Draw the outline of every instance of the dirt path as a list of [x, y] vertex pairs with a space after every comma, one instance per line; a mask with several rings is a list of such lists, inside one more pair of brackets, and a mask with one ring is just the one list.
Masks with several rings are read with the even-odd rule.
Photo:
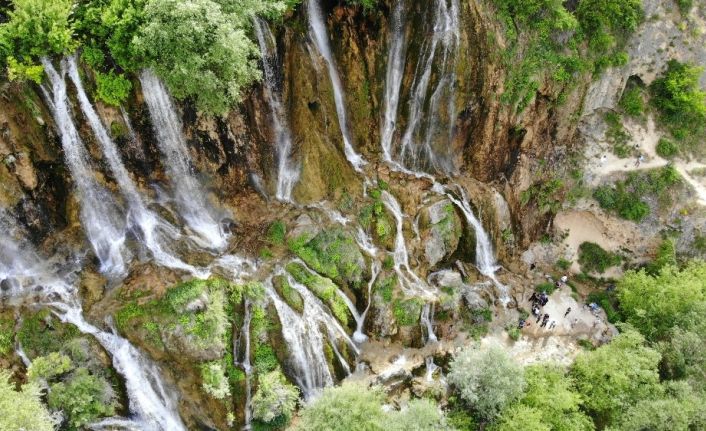
[[[645, 125], [626, 119], [625, 128], [632, 136], [630, 144], [644, 156], [644, 160], [638, 164], [636, 158], [623, 159], [619, 158], [609, 150], [594, 148], [592, 160], [588, 163], [587, 170], [590, 184], [596, 186], [606, 177], [617, 172], [626, 172], [659, 168], [667, 165], [671, 162], [659, 156], [655, 151], [660, 138], [660, 133], [656, 128], [653, 118], [649, 116]], [[706, 164], [695, 162], [688, 162], [681, 159], [674, 159], [674, 166], [687, 184], [696, 192], [696, 200], [698, 204], [706, 206], [706, 184], [703, 179], [694, 178], [689, 172], [695, 169], [706, 169]]]

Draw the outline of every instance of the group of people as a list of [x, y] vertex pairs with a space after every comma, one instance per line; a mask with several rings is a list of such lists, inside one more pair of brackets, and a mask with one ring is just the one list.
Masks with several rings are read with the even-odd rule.
[[[549, 321], [550, 317], [548, 313], [542, 313], [542, 308], [548, 303], [549, 298], [546, 292], [533, 292], [530, 299], [532, 315], [537, 319], [535, 323], [540, 325], [540, 327], [548, 327], [549, 330], [553, 330], [556, 326], [556, 320]], [[527, 326], [531, 326], [531, 322], [526, 319], [520, 318], [518, 328], [522, 329]], [[560, 287], [568, 282], [568, 277], [565, 275], [556, 281], [556, 287]], [[565, 319], [571, 311], [571, 307], [568, 307], [564, 315]]]

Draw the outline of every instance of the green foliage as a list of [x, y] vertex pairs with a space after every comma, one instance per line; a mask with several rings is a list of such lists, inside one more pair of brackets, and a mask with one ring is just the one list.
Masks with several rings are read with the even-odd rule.
[[398, 325], [403, 326], [412, 326], [418, 324], [420, 319], [421, 311], [423, 304], [422, 300], [418, 298], [413, 298], [404, 300], [398, 299], [393, 302], [393, 314]]
[[563, 190], [564, 186], [563, 181], [555, 178], [533, 185], [521, 193], [521, 201], [523, 205], [527, 205], [530, 202], [535, 202], [542, 213], [556, 213], [561, 207], [562, 201], [560, 194]]
[[53, 352], [48, 355], [35, 358], [32, 362], [28, 370], [27, 376], [30, 381], [39, 381], [44, 380], [49, 381], [70, 371], [74, 368], [71, 359], [67, 356], [57, 352]]
[[671, 158], [677, 155], [679, 151], [679, 146], [672, 141], [664, 138], [660, 138], [656, 147], [657, 154], [664, 158]]
[[393, 295], [393, 290], [396, 285], [398, 281], [396, 275], [392, 275], [383, 279], [379, 278], [376, 282], [374, 288], [375, 292], [379, 291], [382, 298], [384, 302], [389, 303], [392, 301]]
[[44, 70], [43, 66], [18, 61], [13, 57], [11, 56], [7, 58], [8, 68], [7, 72], [9, 81], [31, 81], [37, 84], [41, 84], [43, 78]]
[[706, 120], [706, 92], [702, 91], [699, 84], [699, 79], [703, 69], [671, 60], [665, 73], [651, 84], [650, 89], [652, 94], [651, 103], [657, 108], [661, 122], [670, 129], [675, 138], [682, 139], [703, 134]]
[[[524, 395], [520, 400], [519, 404], [533, 410], [527, 411], [533, 416], [535, 411], [539, 413], [543, 423], [551, 430], [589, 431], [594, 429], [591, 419], [582, 412], [580, 408], [582, 404], [581, 396], [573, 390], [573, 380], [566, 375], [563, 369], [550, 365], [534, 365], [525, 368], [525, 379], [527, 384]], [[500, 420], [508, 415], [512, 417], [512, 413], [505, 411]]]
[[652, 275], [656, 275], [665, 267], [670, 266], [675, 267], [677, 266], [676, 253], [676, 245], [673, 239], [669, 238], [661, 242], [654, 260], [647, 268], [648, 272]]
[[355, 239], [341, 229], [323, 230], [312, 239], [304, 244], [290, 244], [290, 249], [315, 271], [341, 284], [346, 283], [355, 287], [361, 283], [364, 261]]
[[325, 388], [320, 397], [304, 407], [300, 412], [300, 419], [293, 428], [294, 431], [381, 431], [387, 429], [389, 424], [386, 420], [386, 416], [382, 408], [384, 396], [380, 389], [368, 389], [358, 383], [344, 382], [341, 386]]
[[678, 6], [681, 13], [685, 15], [690, 11], [693, 5], [693, 0], [676, 0], [676, 2]]
[[150, 0], [145, 7], [145, 24], [140, 30], [135, 42], [146, 63], [163, 80], [173, 96], [181, 100], [191, 97], [199, 110], [212, 114], [223, 114], [240, 100], [243, 88], [261, 76], [257, 63], [258, 49], [247, 36], [244, 28], [238, 26], [243, 17], [224, 12], [219, 4], [211, 0]]
[[446, 419], [434, 402], [428, 399], [416, 399], [410, 401], [406, 407], [399, 411], [394, 411], [388, 414], [389, 418], [387, 421], [387, 429], [391, 431], [405, 431], [409, 430], [424, 431], [442, 431], [449, 430]]
[[41, 402], [41, 390], [36, 384], [30, 383], [22, 386], [20, 391], [15, 391], [15, 384], [10, 382], [11, 374], [7, 371], [0, 368], [0, 413], [0, 430], [21, 430], [44, 431], [53, 431], [55, 423], [54, 419]]
[[669, 333], [670, 329], [676, 326], [688, 330], [702, 320], [706, 307], [706, 265], [702, 262], [693, 262], [680, 271], [673, 267], [669, 266], [664, 267], [657, 276], [652, 276], [643, 271], [636, 272], [632, 271], [628, 272], [618, 284], [618, 292], [621, 308], [628, 322], [637, 328], [650, 339], [660, 339]]
[[540, 284], [535, 287], [535, 291], [538, 292], [543, 292], [547, 294], [547, 295], [551, 295], [554, 291], [556, 288], [555, 284], [550, 282], [546, 282]]
[[267, 423], [271, 423], [275, 422], [283, 428], [289, 423], [296, 407], [299, 395], [299, 390], [294, 386], [288, 382], [280, 370], [276, 370], [265, 374], [260, 374], [258, 381], [258, 388], [252, 400], [252, 406], [253, 418], [259, 421]]
[[67, 381], [53, 384], [47, 397], [47, 401], [50, 408], [63, 411], [68, 416], [68, 430], [75, 430], [82, 429], [84, 425], [103, 417], [114, 415], [117, 404], [114, 393], [108, 382], [101, 378], [90, 374], [85, 368], [78, 368]]
[[619, 418], [623, 411], [641, 400], [648, 399], [660, 390], [657, 368], [661, 355], [656, 351], [644, 345], [645, 340], [636, 330], [629, 329], [615, 337], [610, 343], [590, 352], [584, 352], [579, 355], [572, 366], [571, 374], [575, 381], [575, 385], [584, 402], [585, 406], [594, 418], [599, 429]]
[[627, 158], [630, 154], [630, 150], [627, 145], [628, 141], [631, 139], [631, 135], [624, 128], [620, 115], [614, 112], [608, 112], [603, 116], [607, 126], [606, 136], [607, 140], [613, 144], [613, 151], [619, 158]]
[[596, 303], [605, 311], [608, 321], [614, 324], [625, 320], [617, 306], [617, 299], [614, 291], [609, 292], [603, 291], [596, 291], [589, 294], [587, 298], [587, 303]]
[[310, 270], [296, 261], [286, 265], [286, 269], [298, 283], [301, 283], [311, 290], [316, 296], [329, 305], [334, 316], [346, 326], [350, 317], [350, 312], [345, 302], [337, 293], [338, 287], [330, 280], [310, 271]]
[[616, 38], [621, 38], [636, 30], [643, 17], [642, 0], [581, 0], [576, 10], [576, 14], [582, 31], [587, 37], [589, 45], [594, 52], [605, 53], [618, 47], [620, 41]]
[[564, 258], [559, 258], [556, 263], [556, 267], [560, 269], [565, 271], [569, 269], [571, 267], [572, 263], [572, 262]]
[[280, 276], [273, 278], [273, 284], [277, 292], [287, 304], [291, 307], [296, 311], [300, 313], [302, 312], [304, 305], [303, 299], [299, 293], [290, 285], [286, 277]]
[[618, 213], [621, 217], [631, 221], [640, 222], [649, 214], [650, 210], [649, 206], [643, 201], [637, 193], [626, 190], [625, 183], [619, 182], [613, 187], [606, 185], [597, 187], [592, 196], [598, 201], [602, 209], [612, 210]]
[[93, 46], [87, 46], [83, 48], [81, 55], [81, 60], [94, 70], [97, 70], [103, 66], [105, 62], [105, 55], [101, 49], [97, 47]]
[[269, 242], [275, 245], [280, 245], [284, 244], [286, 233], [286, 226], [284, 222], [280, 220], [275, 220], [269, 227], [267, 231], [267, 238]]
[[685, 379], [694, 388], [706, 389], [706, 338], [702, 328], [691, 330], [684, 330], [678, 327], [674, 327], [669, 331], [664, 340], [658, 344], [658, 349], [662, 355], [662, 361], [660, 365], [660, 371], [663, 377], [673, 380]]
[[69, 19], [73, 6], [73, 0], [12, 0], [13, 8], [8, 11], [8, 21], [0, 25], [0, 53], [3, 59], [13, 56], [19, 64], [28, 65], [35, 63], [40, 57], [55, 54], [69, 53], [73, 48], [74, 44], [72, 40], [73, 29]]
[[514, 431], [518, 430], [529, 431], [551, 431], [552, 429], [543, 421], [542, 412], [537, 409], [521, 404], [516, 404], [505, 410], [498, 420], [496, 424], [491, 427], [492, 431]]
[[230, 391], [227, 377], [226, 377], [223, 365], [217, 361], [212, 361], [200, 365], [202, 381], [202, 386], [205, 392], [217, 399], [221, 399], [222, 400], [230, 396]]
[[504, 350], [498, 347], [492, 347], [487, 350], [478, 350], [475, 346], [470, 346], [457, 355], [451, 363], [448, 380], [455, 388], [460, 397], [483, 418], [490, 419], [497, 417], [504, 408], [520, 398], [525, 387], [524, 372], [521, 366], [515, 363]]
[[595, 243], [589, 242], [583, 242], [579, 247], [579, 257], [578, 261], [581, 265], [583, 271], [590, 272], [604, 273], [610, 267], [619, 265], [621, 263], [621, 259], [618, 255], [608, 252]]
[[644, 113], [645, 107], [642, 90], [639, 86], [635, 85], [625, 90], [619, 103], [620, 108], [628, 115], [635, 117], [639, 117]]
[[706, 428], [706, 400], [703, 393], [697, 393], [686, 382], [669, 382], [665, 387], [665, 396], [647, 400], [641, 401], [626, 411], [620, 418], [619, 427], [620, 431], [645, 431], [700, 430]]
[[272, 371], [276, 369], [279, 365], [274, 349], [270, 346], [265, 344], [258, 344], [254, 352], [253, 364], [260, 373], [267, 373]]
[[105, 103], [115, 106], [119, 106], [126, 101], [132, 88], [132, 83], [122, 75], [118, 75], [112, 71], [106, 74], [99, 72], [95, 73], [97, 90], [96, 91], [97, 97]]
[[0, 318], [0, 356], [4, 356], [11, 352], [13, 348], [14, 334], [14, 322], [10, 319]]
[[72, 325], [60, 323], [48, 310], [44, 309], [33, 314], [25, 313], [22, 323], [17, 333], [17, 339], [30, 359], [40, 356], [47, 355], [52, 352], [60, 351], [63, 346], [67, 341], [80, 335], [80, 333], [76, 327]]

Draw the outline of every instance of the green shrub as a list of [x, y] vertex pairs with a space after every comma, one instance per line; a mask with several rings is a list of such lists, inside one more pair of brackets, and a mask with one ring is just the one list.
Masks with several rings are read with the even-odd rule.
[[559, 258], [556, 263], [556, 267], [560, 269], [565, 271], [569, 269], [571, 267], [572, 263], [572, 262], [564, 258]]
[[669, 140], [664, 138], [660, 138], [658, 143], [656, 149], [657, 154], [664, 158], [671, 158], [678, 154], [679, 148], [677, 144]]
[[274, 349], [270, 346], [265, 344], [258, 344], [254, 352], [253, 363], [259, 373], [267, 373], [275, 370], [279, 365]]
[[582, 270], [589, 272], [603, 273], [610, 267], [619, 265], [622, 262], [620, 256], [606, 251], [597, 244], [590, 242], [583, 242], [579, 247], [579, 263], [581, 264]]
[[399, 326], [412, 326], [418, 324], [419, 322], [421, 311], [423, 304], [421, 300], [417, 298], [406, 300], [395, 300], [393, 303], [393, 313]]
[[619, 103], [619, 105], [626, 114], [637, 118], [643, 114], [645, 107], [641, 88], [637, 86], [633, 86], [632, 88], [626, 89]]
[[288, 425], [296, 407], [299, 394], [299, 390], [287, 381], [280, 370], [276, 370], [266, 374], [260, 374], [258, 381], [258, 388], [252, 400], [253, 419], [269, 424], [276, 424], [282, 429]]
[[114, 415], [117, 404], [115, 396], [109, 383], [105, 380], [90, 374], [85, 368], [78, 368], [67, 381], [52, 385], [47, 400], [49, 407], [55, 410], [62, 410], [68, 417], [68, 430], [81, 430], [87, 424], [100, 418]]
[[690, 11], [693, 5], [693, 0], [676, 0], [676, 2], [679, 8], [681, 13], [685, 15]]
[[205, 363], [200, 365], [201, 370], [202, 386], [205, 392], [217, 399], [224, 399], [230, 396], [230, 391], [228, 381], [225, 375], [224, 369], [221, 363], [216, 361]]
[[279, 245], [283, 244], [285, 239], [286, 233], [286, 226], [284, 222], [280, 220], [277, 220], [270, 225], [267, 232], [267, 238], [269, 242], [275, 245]]
[[641, 200], [639, 194], [631, 191], [627, 191], [624, 183], [616, 183], [616, 187], [612, 187], [607, 185], [597, 187], [592, 196], [598, 201], [601, 208], [611, 211], [615, 211], [620, 217], [637, 222], [641, 221], [649, 214], [650, 210], [649, 206]]
[[105, 55], [101, 49], [92, 45], [88, 45], [83, 48], [81, 55], [81, 59], [89, 66], [94, 70], [98, 70], [104, 65], [105, 61]]
[[548, 294], [546, 295], [550, 295], [555, 291], [556, 287], [554, 283], [547, 282], [539, 284], [535, 287], [535, 291], [538, 292], [542, 292]]
[[73, 369], [71, 359], [67, 356], [57, 352], [53, 352], [48, 355], [35, 358], [29, 367], [27, 376], [30, 381], [50, 380], [56, 377], [69, 372]]
[[4, 356], [11, 352], [13, 348], [14, 336], [14, 323], [12, 319], [0, 318], [0, 356]]
[[132, 82], [122, 75], [110, 71], [110, 72], [106, 74], [99, 72], [95, 72], [96, 80], [96, 94], [99, 99], [110, 105], [119, 106], [126, 101], [132, 89]]
[[614, 324], [624, 320], [620, 311], [619, 311], [617, 298], [614, 292], [599, 291], [589, 293], [587, 300], [588, 303], [596, 303], [605, 311], [608, 321]]
[[651, 101], [660, 113], [660, 121], [668, 127], [676, 139], [685, 139], [691, 136], [700, 136], [704, 131], [704, 124], [706, 120], [706, 92], [702, 91], [699, 84], [699, 79], [702, 72], [701, 68], [671, 60], [665, 73], [651, 84], [650, 88], [652, 95]]
[[47, 410], [41, 400], [42, 392], [39, 386], [33, 382], [22, 386], [21, 390], [17, 390], [15, 382], [11, 381], [11, 372], [0, 368], [0, 408], [2, 408], [2, 414], [0, 414], [0, 430], [9, 430], [55, 431], [56, 420]]

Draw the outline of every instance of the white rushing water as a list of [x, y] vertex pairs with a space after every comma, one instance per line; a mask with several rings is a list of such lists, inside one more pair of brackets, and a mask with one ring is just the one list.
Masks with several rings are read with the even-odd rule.
[[84, 334], [92, 335], [111, 356], [115, 369], [125, 380], [130, 412], [133, 417], [131, 423], [138, 424], [140, 429], [146, 431], [177, 431], [186, 429], [179, 416], [174, 397], [169, 394], [161, 380], [159, 369], [126, 340], [113, 333], [103, 331], [85, 321], [82, 312], [82, 308], [77, 298], [77, 292], [73, 285], [59, 277], [49, 263], [41, 259], [32, 248], [16, 237], [15, 224], [3, 214], [0, 220], [4, 233], [0, 238], [0, 281], [12, 280], [13, 289], [3, 292], [3, 296], [10, 296], [10, 301], [18, 304], [27, 300], [33, 301], [33, 305], [50, 306], [60, 319], [74, 325]]
[[422, 327], [422, 335], [425, 342], [424, 344], [431, 342], [437, 342], [438, 340], [434, 332], [433, 327], [434, 305], [433, 303], [426, 303], [422, 308], [420, 319], [420, 323]]
[[274, 130], [275, 146], [277, 153], [277, 172], [276, 195], [278, 200], [291, 202], [293, 189], [299, 178], [300, 167], [292, 159], [292, 139], [287, 118], [277, 86], [276, 70], [278, 62], [276, 42], [266, 21], [255, 16], [253, 22], [256, 36], [261, 50], [264, 75], [264, 93], [271, 110], [272, 125]]
[[411, 270], [409, 262], [409, 254], [406, 246], [403, 229], [403, 213], [399, 204], [395, 198], [388, 191], [382, 191], [381, 195], [381, 199], [386, 208], [392, 213], [396, 223], [396, 229], [395, 246], [393, 254], [394, 269], [398, 276], [401, 287], [407, 294], [416, 295], [430, 299], [435, 298], [435, 291], [429, 286]]
[[182, 132], [182, 125], [173, 102], [163, 84], [151, 71], [145, 70], [139, 76], [145, 100], [148, 107], [159, 147], [164, 157], [162, 161], [172, 182], [174, 190], [174, 197], [181, 215], [189, 227], [197, 235], [193, 239], [201, 246], [209, 249], [222, 250], [227, 245], [227, 238], [221, 229], [219, 217], [214, 214], [214, 210], [207, 201], [207, 194], [195, 175], [193, 171], [186, 141]]
[[[456, 114], [455, 109], [456, 65], [460, 40], [460, 6], [458, 0], [435, 0], [433, 30], [430, 40], [426, 41], [415, 70], [415, 76], [411, 90], [407, 127], [402, 137], [398, 154], [399, 163], [410, 168], [448, 172], [452, 170], [452, 156], [450, 152]], [[396, 119], [399, 94], [398, 83], [394, 80], [404, 69], [403, 58], [404, 54], [398, 46], [405, 43], [397, 39], [404, 37], [403, 31], [393, 31], [386, 86], [386, 91], [393, 102], [386, 106], [383, 134], [383, 142], [391, 153], [393, 131], [388, 131], [389, 142], [384, 133]], [[434, 146], [435, 139], [440, 139], [444, 146]], [[437, 78], [436, 87], [430, 88], [433, 78]], [[448, 153], [439, 154], [440, 148]], [[404, 26], [400, 17], [400, 23], [395, 25]]]
[[295, 312], [289, 305], [279, 298], [272, 285], [271, 279], [267, 279], [266, 285], [269, 298], [275, 306], [282, 328], [282, 335], [287, 345], [289, 356], [289, 363], [296, 384], [300, 388], [305, 399], [310, 399], [317, 394], [320, 389], [333, 384], [333, 378], [329, 369], [324, 352], [325, 339], [316, 321], [312, 323], [310, 319], [306, 319]]
[[390, 32], [391, 38], [389, 42], [384, 100], [384, 117], [382, 123], [381, 142], [383, 153], [383, 157], [386, 162], [393, 163], [393, 140], [396, 129], [396, 122], [399, 105], [400, 93], [404, 75], [406, 42], [404, 31], [404, 0], [397, 0], [395, 4], [390, 26]]
[[180, 235], [179, 231], [152, 211], [148, 210], [122, 161], [117, 147], [111, 138], [87, 96], [80, 77], [75, 56], [67, 59], [69, 76], [76, 87], [79, 104], [84, 115], [98, 141], [107, 163], [128, 206], [127, 221], [142, 243], [151, 253], [156, 262], [163, 266], [175, 269], [185, 270], [198, 277], [205, 278], [209, 275], [208, 271], [199, 270], [173, 255], [167, 246], [167, 242], [179, 239]]
[[60, 73], [47, 58], [42, 58], [41, 62], [51, 85], [51, 92], [43, 87], [45, 95], [53, 107], [52, 113], [60, 135], [65, 159], [70, 171], [80, 202], [80, 218], [87, 237], [100, 263], [101, 271], [110, 276], [122, 276], [125, 272], [129, 255], [125, 247], [125, 229], [124, 218], [112, 195], [98, 183], [94, 175], [89, 156], [72, 118], [65, 80], [66, 60], [62, 61]]
[[[252, 394], [251, 380], [252, 372], [252, 367], [250, 358], [251, 350], [250, 330], [252, 314], [251, 311], [251, 305], [249, 301], [245, 299], [244, 306], [244, 312], [243, 323], [240, 336], [238, 340], [238, 347], [242, 342], [243, 358], [240, 362], [235, 364], [241, 366], [245, 374], [246, 392], [246, 398], [244, 406], [244, 423], [243, 430], [251, 430], [252, 410], [251, 406]], [[239, 348], [234, 350], [234, 360], [238, 361]]]
[[481, 222], [476, 218], [470, 205], [469, 200], [463, 187], [459, 186], [456, 187], [461, 197], [459, 200], [448, 188], [438, 183], [434, 183], [433, 190], [437, 193], [445, 195], [454, 205], [460, 209], [467, 222], [474, 230], [476, 242], [476, 266], [481, 274], [491, 279], [498, 291], [499, 298], [502, 303], [506, 305], [511, 301], [508, 288], [498, 281], [494, 273], [500, 268], [495, 258], [492, 244], [489, 236], [483, 227]]
[[334, 100], [338, 117], [344, 145], [344, 153], [347, 159], [356, 171], [361, 172], [363, 167], [366, 163], [362, 156], [357, 153], [353, 147], [347, 123], [347, 117], [343, 86], [331, 51], [330, 44], [320, 5], [318, 0], [307, 0], [307, 10], [311, 37], [319, 53], [326, 61], [331, 82], [333, 88]]
[[362, 343], [368, 339], [364, 332], [364, 326], [367, 315], [372, 303], [372, 290], [381, 269], [381, 264], [376, 260], [371, 261], [371, 277], [368, 283], [368, 287], [367, 291], [368, 297], [368, 302], [366, 308], [356, 321], [357, 325], [356, 330], [353, 335], [353, 340], [358, 343]]

